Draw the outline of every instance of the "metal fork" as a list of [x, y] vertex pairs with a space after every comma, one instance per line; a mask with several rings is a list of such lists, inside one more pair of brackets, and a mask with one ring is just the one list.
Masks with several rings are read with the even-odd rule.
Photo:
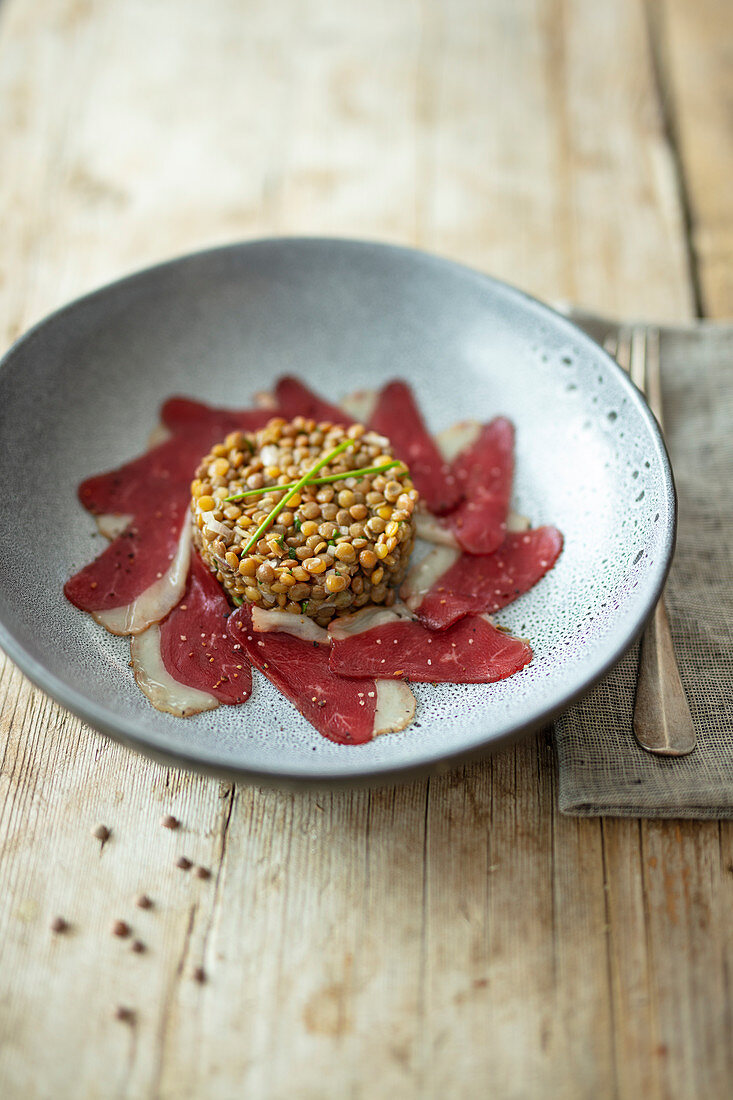
[[[683, 756], [693, 751], [696, 745], [696, 735], [674, 652], [665, 602], [663, 594], [642, 636], [633, 719], [634, 734], [640, 746], [651, 753], [668, 756]], [[604, 348], [630, 376], [635, 385], [645, 396], [652, 412], [663, 431], [661, 390], [659, 330], [655, 326], [620, 327], [617, 337], [609, 335], [604, 342]]]

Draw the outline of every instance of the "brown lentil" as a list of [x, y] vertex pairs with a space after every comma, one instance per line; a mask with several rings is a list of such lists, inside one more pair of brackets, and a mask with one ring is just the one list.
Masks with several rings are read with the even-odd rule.
[[[387, 439], [359, 425], [344, 427], [296, 416], [290, 423], [276, 417], [257, 433], [232, 432], [201, 460], [191, 487], [192, 530], [196, 547], [231, 597], [264, 607], [281, 607], [292, 613], [306, 614], [324, 626], [335, 615], [374, 602], [391, 602], [407, 568], [415, 537], [413, 515], [418, 497], [407, 471], [353, 478], [318, 486], [305, 484], [250, 550], [244, 551], [250, 537], [282, 497], [277, 487], [298, 479], [348, 436], [355, 445], [334, 458], [319, 476], [378, 465], [394, 459]], [[268, 488], [268, 493], [236, 501], [226, 500], [245, 489]]]

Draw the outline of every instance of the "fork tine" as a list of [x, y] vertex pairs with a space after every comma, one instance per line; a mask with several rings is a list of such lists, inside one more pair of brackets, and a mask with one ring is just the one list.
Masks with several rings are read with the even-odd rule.
[[631, 341], [631, 335], [630, 331], [625, 325], [619, 329], [618, 336], [616, 359], [619, 365], [628, 373], [630, 365]]
[[605, 338], [603, 342], [603, 348], [612, 358], [616, 359], [617, 347], [618, 342], [616, 335], [610, 332]]
[[632, 330], [631, 341], [630, 374], [632, 381], [642, 393], [646, 393], [647, 353], [647, 342], [646, 327], [638, 326]]

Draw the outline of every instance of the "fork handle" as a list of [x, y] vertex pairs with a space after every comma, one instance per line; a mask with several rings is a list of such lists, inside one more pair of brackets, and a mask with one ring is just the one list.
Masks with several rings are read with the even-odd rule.
[[694, 726], [676, 662], [664, 598], [662, 595], [642, 636], [633, 723], [636, 739], [643, 748], [654, 754], [670, 756], [682, 756], [694, 751], [696, 740]]

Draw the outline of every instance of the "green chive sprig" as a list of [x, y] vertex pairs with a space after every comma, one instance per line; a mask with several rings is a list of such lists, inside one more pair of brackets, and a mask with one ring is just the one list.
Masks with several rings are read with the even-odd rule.
[[357, 442], [353, 439], [347, 439], [323, 457], [300, 479], [292, 485], [285, 495], [274, 507], [258, 527], [244, 548], [242, 553], [248, 553], [256, 544], [296, 493], [311, 480], [312, 476], [349, 447]]
[[[320, 478], [309, 479], [308, 484], [320, 485], [329, 484], [336, 481], [383, 473], [402, 464], [398, 459], [382, 465], [356, 469], [333, 474]], [[294, 482], [282, 485], [274, 485], [242, 491], [224, 498], [226, 503], [239, 501], [249, 497], [287, 491], [298, 487], [300, 483]]]

